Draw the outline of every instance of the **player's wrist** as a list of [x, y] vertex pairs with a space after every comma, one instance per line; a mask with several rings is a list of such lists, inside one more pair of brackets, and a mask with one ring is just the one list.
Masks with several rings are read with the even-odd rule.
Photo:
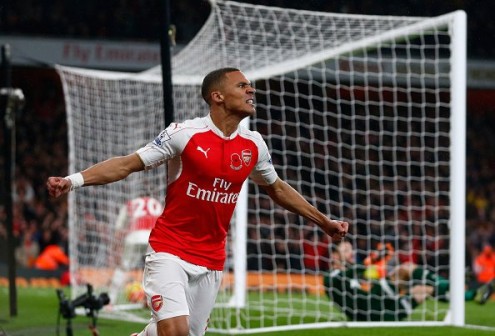
[[69, 180], [71, 183], [70, 191], [76, 190], [84, 185], [84, 179], [83, 175], [79, 172], [77, 173], [76, 173], [66, 176], [65, 179]]

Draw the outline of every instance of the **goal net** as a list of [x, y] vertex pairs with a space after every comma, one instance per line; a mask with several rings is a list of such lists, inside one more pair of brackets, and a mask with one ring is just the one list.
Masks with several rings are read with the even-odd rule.
[[[241, 333], [334, 326], [464, 324], [464, 192], [466, 25], [465, 13], [460, 11], [433, 18], [354, 15], [314, 12], [220, 1], [212, 2], [211, 15], [197, 36], [173, 58], [172, 67], [176, 121], [209, 113], [199, 94], [203, 75], [217, 67], [238, 66], [256, 86], [257, 115], [248, 122], [250, 128], [260, 132], [268, 144], [277, 173], [327, 215], [352, 223], [348, 239], [364, 272], [351, 274], [327, 285], [333, 271], [334, 245], [315, 225], [276, 206], [263, 191], [250, 181], [238, 203], [228, 241], [228, 257], [223, 284], [210, 320], [209, 330]], [[86, 283], [91, 283], [97, 291], [109, 291], [113, 300], [109, 312], [116, 314], [126, 308], [141, 307], [139, 285], [142, 275], [142, 246], [146, 244], [147, 225], [130, 238], [136, 209], [147, 210], [146, 197], [163, 202], [165, 191], [165, 166], [110, 185], [78, 189], [69, 196], [71, 276], [74, 296], [84, 292]], [[64, 86], [69, 130], [70, 172], [76, 172], [110, 156], [128, 154], [153, 139], [164, 126], [160, 67], [136, 74], [57, 67]], [[387, 306], [387, 297], [405, 295], [417, 284], [438, 285], [434, 277], [393, 281], [390, 291], [379, 294], [371, 288], [383, 283], [391, 268], [412, 261], [422, 269], [446, 279], [450, 295], [436, 286], [436, 295], [403, 315], [398, 305]], [[138, 319], [149, 317], [140, 310], [125, 313]], [[341, 285], [359, 275], [359, 287]], [[132, 199], [141, 199], [135, 207], [127, 205]], [[359, 311], [364, 318], [344, 312]], [[154, 210], [164, 206], [153, 201]], [[140, 211], [151, 217], [154, 211]]]

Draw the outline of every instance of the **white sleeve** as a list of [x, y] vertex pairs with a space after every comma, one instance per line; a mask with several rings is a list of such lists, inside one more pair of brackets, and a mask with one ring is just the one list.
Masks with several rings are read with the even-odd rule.
[[268, 148], [266, 144], [261, 137], [260, 134], [257, 142], [258, 152], [258, 160], [256, 165], [252, 172], [251, 171], [250, 177], [256, 184], [261, 185], [270, 185], [274, 183], [277, 179], [278, 175], [273, 165], [271, 157], [269, 153]]
[[146, 170], [157, 167], [165, 162], [181, 153], [187, 141], [187, 137], [184, 136], [184, 129], [181, 124], [172, 123], [171, 125], [164, 130], [151, 142], [136, 151], [136, 152], [140, 157], [145, 166]]

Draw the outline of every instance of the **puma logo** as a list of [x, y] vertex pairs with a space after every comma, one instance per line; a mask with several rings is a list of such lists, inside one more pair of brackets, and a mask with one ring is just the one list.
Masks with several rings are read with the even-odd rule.
[[205, 158], [208, 158], [208, 151], [211, 149], [209, 148], [205, 150], [202, 147], [198, 146], [197, 145], [197, 150], [201, 152], [205, 155]]

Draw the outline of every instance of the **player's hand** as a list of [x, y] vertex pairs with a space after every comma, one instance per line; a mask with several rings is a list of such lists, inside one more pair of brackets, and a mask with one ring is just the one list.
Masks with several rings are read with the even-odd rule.
[[69, 192], [71, 187], [71, 181], [62, 177], [49, 177], [47, 181], [46, 185], [49, 195], [56, 198], [60, 196]]
[[334, 242], [338, 242], [342, 240], [346, 235], [348, 232], [349, 226], [348, 222], [337, 220], [330, 220], [327, 233], [328, 234], [332, 237], [332, 241]]

